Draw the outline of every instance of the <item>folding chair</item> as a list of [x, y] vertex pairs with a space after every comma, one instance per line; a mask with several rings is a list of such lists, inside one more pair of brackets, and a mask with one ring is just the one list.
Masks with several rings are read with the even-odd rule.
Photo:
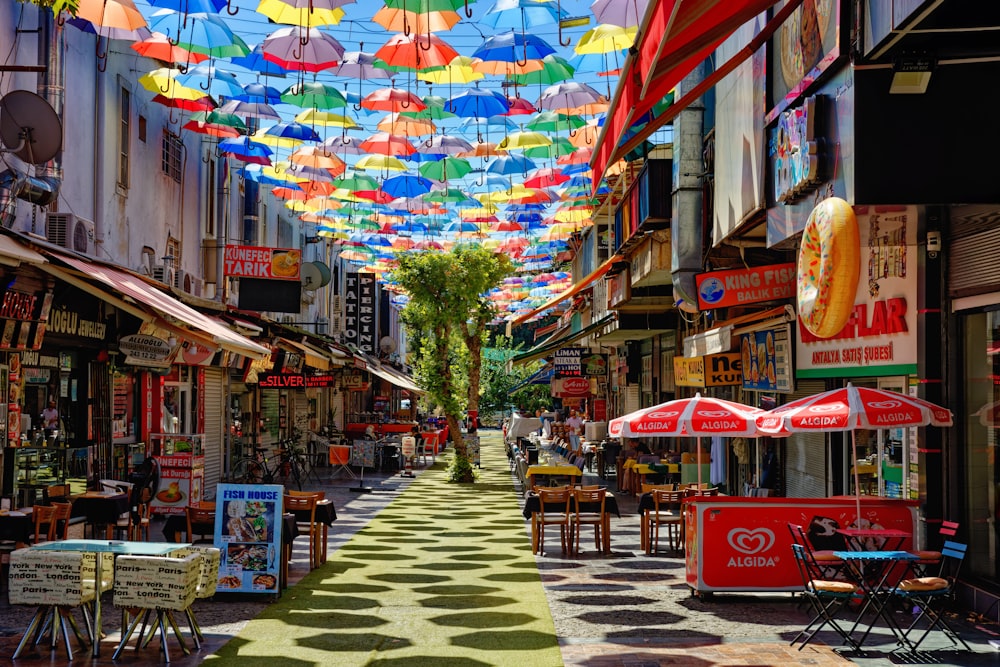
[[[956, 647], [960, 642], [969, 652], [973, 649], [948, 625], [944, 617], [944, 606], [954, 598], [955, 588], [959, 571], [967, 550], [967, 545], [946, 540], [941, 552], [942, 556], [938, 576], [926, 576], [902, 580], [897, 585], [893, 591], [894, 595], [916, 606], [920, 610], [908, 627], [902, 629], [900, 643], [915, 651], [933, 629], [938, 628]], [[909, 635], [926, 618], [930, 623], [916, 642], [909, 640]]]
[[331, 477], [335, 476], [341, 471], [346, 471], [351, 478], [357, 478], [350, 466], [352, 449], [351, 445], [330, 445], [328, 448], [328, 461], [332, 469]]
[[800, 544], [806, 549], [813, 561], [817, 563], [824, 577], [828, 579], [839, 579], [845, 566], [844, 561], [836, 556], [832, 550], [817, 550], [813, 548], [803, 527], [793, 523], [787, 523], [794, 544]]
[[822, 629], [828, 626], [836, 632], [855, 650], [861, 649], [846, 630], [835, 619], [838, 612], [853, 599], [858, 592], [858, 587], [852, 583], [825, 579], [819, 566], [805, 546], [801, 544], [792, 544], [793, 554], [803, 582], [803, 595], [810, 603], [815, 615], [808, 625], [791, 640], [790, 645], [794, 645], [801, 639], [800, 651]]
[[[917, 576], [926, 576], [933, 570], [940, 568], [942, 561], [942, 552], [938, 550], [915, 550], [910, 552], [918, 556], [919, 560], [913, 562], [912, 565], [914, 572]], [[942, 521], [939, 531], [939, 535], [945, 540], [949, 539], [955, 539], [959, 528], [959, 523], [950, 521]]]

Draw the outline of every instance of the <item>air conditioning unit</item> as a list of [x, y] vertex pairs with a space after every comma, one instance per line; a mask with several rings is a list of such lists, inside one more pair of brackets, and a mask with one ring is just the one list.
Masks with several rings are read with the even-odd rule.
[[171, 287], [176, 286], [176, 273], [173, 267], [162, 265], [157, 265], [152, 268], [152, 278], [157, 281]]
[[205, 281], [201, 277], [186, 271], [177, 271], [175, 275], [176, 282], [174, 286], [179, 289], [191, 295], [200, 297], [203, 294]]
[[82, 254], [93, 255], [96, 247], [95, 230], [94, 222], [77, 216], [71, 213], [63, 213], [46, 213], [46, 237], [49, 242]]
[[316, 319], [315, 330], [316, 335], [326, 335], [330, 324], [329, 319], [325, 317], [319, 317]]
[[329, 326], [329, 336], [335, 336], [343, 333], [343, 323], [342, 300], [341, 295], [333, 295], [331, 298], [331, 316]]

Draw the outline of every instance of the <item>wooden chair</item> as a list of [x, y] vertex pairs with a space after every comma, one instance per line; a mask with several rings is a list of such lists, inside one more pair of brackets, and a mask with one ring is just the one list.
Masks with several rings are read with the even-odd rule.
[[671, 491], [675, 490], [675, 484], [659, 484], [643, 483], [641, 486], [641, 491], [643, 494], [650, 493], [654, 490], [666, 490]]
[[680, 540], [682, 515], [681, 508], [684, 494], [679, 491], [657, 489], [652, 491], [654, 506], [653, 510], [647, 514], [647, 533], [646, 550], [647, 554], [657, 551], [661, 525], [666, 527], [671, 550], [676, 551], [683, 547]]
[[[214, 503], [210, 505], [203, 503], [197, 506], [189, 506], [185, 508], [186, 512], [186, 521], [187, 537], [188, 541], [194, 544], [214, 542], [215, 518], [215, 508]], [[199, 539], [194, 539], [196, 534]]]
[[[296, 513], [296, 522], [299, 529], [307, 532], [309, 539], [309, 552], [310, 570], [319, 566], [319, 552], [318, 548], [319, 538], [319, 532], [315, 516], [316, 503], [318, 499], [314, 494], [302, 496], [284, 494], [284, 509], [289, 512]], [[308, 521], [302, 519], [298, 513], [307, 513], [309, 517]]]
[[[590, 490], [574, 489], [575, 509], [573, 520], [573, 529], [575, 533], [575, 553], [579, 554], [580, 544], [580, 534], [584, 525], [591, 525], [594, 527], [595, 547], [603, 553], [606, 540], [604, 532], [606, 526], [605, 521], [605, 505], [606, 489], [594, 489]], [[583, 510], [583, 505], [587, 505], [587, 511]]]
[[54, 502], [50, 505], [53, 509], [53, 515], [49, 526], [48, 539], [50, 541], [68, 539], [68, 532], [71, 516], [72, 506], [72, 502]]
[[149, 503], [140, 503], [136, 508], [132, 523], [132, 532], [130, 539], [134, 541], [150, 541], [150, 528], [151, 512]]
[[51, 506], [34, 505], [32, 513], [34, 524], [34, 531], [32, 537], [32, 543], [35, 544], [49, 539], [50, 531], [53, 521], [55, 509]]
[[50, 485], [45, 490], [45, 499], [47, 504], [51, 504], [54, 502], [67, 502], [71, 493], [69, 484], [60, 484], [56, 485]]
[[572, 493], [569, 487], [538, 487], [537, 492], [539, 499], [539, 511], [536, 515], [537, 541], [535, 553], [542, 553], [544, 549], [545, 526], [559, 526], [561, 534], [561, 544], [563, 553], [567, 553], [567, 533], [571, 528], [572, 515], [570, 509], [570, 504]]

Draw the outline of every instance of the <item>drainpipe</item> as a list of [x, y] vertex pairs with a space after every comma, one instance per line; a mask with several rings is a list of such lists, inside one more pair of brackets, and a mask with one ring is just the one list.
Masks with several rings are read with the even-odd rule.
[[[64, 55], [64, 28], [51, 12], [41, 11], [41, 29], [39, 33], [39, 54], [45, 54], [45, 68], [39, 79], [38, 94], [46, 100], [55, 111], [58, 118], [64, 119], [65, 82]], [[62, 152], [61, 150], [37, 171], [38, 178], [43, 182], [48, 184], [51, 195], [50, 203], [55, 201], [63, 178]]]
[[[696, 274], [703, 272], [704, 233], [703, 192], [704, 165], [703, 154], [705, 108], [703, 98], [698, 98], [674, 119], [673, 168], [672, 217], [671, 221], [672, 275], [674, 297], [696, 307], [697, 301]], [[702, 63], [685, 78], [679, 87], [680, 91], [691, 90], [705, 78], [706, 64]]]

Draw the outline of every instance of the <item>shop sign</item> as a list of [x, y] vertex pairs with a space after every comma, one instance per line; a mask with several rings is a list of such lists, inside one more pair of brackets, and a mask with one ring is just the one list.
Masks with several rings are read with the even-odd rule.
[[300, 249], [231, 245], [225, 247], [224, 264], [224, 274], [229, 277], [239, 277], [279, 280], [300, 280], [301, 253]]
[[856, 206], [855, 211], [860, 229], [861, 245], [859, 260], [861, 274], [852, 310], [845, 326], [839, 333], [828, 339], [818, 338], [806, 329], [799, 317], [795, 376], [801, 378], [842, 377], [866, 377], [915, 374], [917, 370], [917, 208], [912, 206]]
[[760, 391], [787, 392], [793, 391], [792, 374], [792, 347], [791, 328], [788, 324], [772, 329], [766, 329], [745, 334], [740, 337], [742, 383], [743, 389]]
[[107, 328], [106, 323], [87, 319], [78, 312], [70, 309], [65, 306], [61, 306], [49, 313], [48, 329], [50, 333], [104, 341], [106, 336]]
[[301, 389], [324, 388], [337, 386], [338, 382], [337, 376], [331, 373], [315, 375], [276, 373], [258, 373], [258, 386], [263, 389], [273, 388], [278, 389]]
[[776, 202], [790, 204], [802, 198], [817, 188], [823, 179], [822, 169], [824, 160], [825, 130], [824, 118], [826, 96], [816, 95], [805, 100], [801, 107], [787, 110], [781, 113], [772, 136], [771, 163], [774, 185], [774, 197]]
[[345, 281], [344, 302], [344, 336], [347, 341], [354, 344], [361, 350], [371, 355], [377, 354], [376, 343], [376, 333], [377, 317], [375, 303], [376, 282], [373, 273], [346, 273]]
[[675, 386], [702, 387], [727, 386], [740, 384], [742, 376], [740, 355], [736, 353], [724, 353], [697, 357], [674, 357]]
[[26, 367], [22, 369], [25, 382], [31, 384], [46, 384], [49, 382], [51, 375], [50, 369], [32, 368]]
[[26, 350], [17, 354], [19, 365], [25, 367], [48, 368], [56, 369], [60, 367], [58, 356], [44, 354], [37, 351], [30, 351]]
[[14, 290], [5, 290], [0, 295], [0, 345], [1, 350], [36, 350], [40, 348], [46, 329], [53, 298], [52, 292], [27, 293]]
[[587, 353], [582, 356], [580, 360], [580, 366], [584, 376], [591, 377], [606, 377], [608, 368], [608, 355], [597, 353]]
[[368, 387], [368, 382], [364, 381], [364, 377], [361, 373], [349, 372], [345, 372], [342, 377], [342, 386], [349, 391], [365, 391]]
[[164, 365], [171, 351], [170, 344], [165, 340], [155, 336], [143, 334], [132, 334], [121, 338], [118, 343], [119, 350], [127, 355], [124, 363], [134, 365], [147, 365], [151, 363], [155, 365]]
[[589, 379], [581, 377], [570, 377], [566, 378], [558, 378], [554, 379], [552, 385], [553, 391], [553, 395], [557, 397], [585, 397], [590, 395], [591, 382]]
[[556, 350], [554, 353], [554, 371], [556, 375], [578, 376], [581, 375], [581, 359], [584, 353], [589, 351], [585, 348], [579, 347], [565, 347]]
[[607, 421], [607, 399], [595, 399], [593, 403], [594, 415], [594, 421]]
[[250, 360], [246, 367], [246, 372], [244, 373], [243, 382], [247, 384], [256, 384], [260, 373], [269, 372], [273, 367], [273, 362], [270, 356], [261, 359], [257, 358]]
[[795, 296], [796, 263], [783, 264], [712, 272], [696, 275], [699, 308], [704, 310], [776, 300], [789, 299]]

